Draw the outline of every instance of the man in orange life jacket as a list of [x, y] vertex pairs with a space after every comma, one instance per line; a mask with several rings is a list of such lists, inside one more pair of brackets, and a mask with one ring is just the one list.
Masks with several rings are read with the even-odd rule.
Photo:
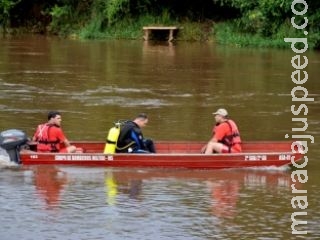
[[206, 145], [202, 147], [201, 152], [205, 154], [220, 153], [238, 153], [242, 151], [240, 134], [237, 126], [235, 122], [228, 118], [228, 113], [226, 109], [219, 109], [213, 113], [215, 117], [216, 124], [212, 131], [212, 137]]
[[61, 123], [62, 119], [60, 113], [56, 111], [50, 111], [48, 114], [48, 122], [43, 124], [38, 125], [37, 129], [32, 139], [33, 141], [37, 142], [37, 151], [42, 152], [51, 152], [72, 153], [77, 151], [76, 147], [70, 144], [68, 140], [65, 136], [61, 128]]

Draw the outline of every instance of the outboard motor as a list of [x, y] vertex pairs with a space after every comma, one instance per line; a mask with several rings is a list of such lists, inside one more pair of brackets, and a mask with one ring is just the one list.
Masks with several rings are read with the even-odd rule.
[[6, 150], [10, 158], [10, 161], [12, 161], [18, 164], [20, 163], [20, 157], [19, 155], [20, 147], [28, 142], [28, 139], [26, 135], [23, 131], [15, 129], [9, 129], [11, 130], [2, 131], [0, 134], [0, 147]]

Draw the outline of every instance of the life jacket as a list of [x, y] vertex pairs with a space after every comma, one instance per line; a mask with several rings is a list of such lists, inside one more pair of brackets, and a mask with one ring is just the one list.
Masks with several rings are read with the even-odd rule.
[[221, 124], [225, 123], [228, 124], [228, 125], [230, 129], [231, 134], [224, 136], [219, 142], [229, 147], [229, 151], [230, 151], [232, 147], [236, 144], [241, 144], [241, 141], [240, 134], [236, 125], [233, 120], [228, 120], [224, 122]]
[[34, 136], [37, 143], [37, 150], [42, 151], [54, 152], [58, 152], [59, 150], [59, 143], [60, 143], [59, 139], [54, 140], [50, 140], [50, 129], [53, 127], [57, 127], [57, 126], [53, 124], [49, 124], [45, 123], [45, 124], [38, 125], [36, 132]]

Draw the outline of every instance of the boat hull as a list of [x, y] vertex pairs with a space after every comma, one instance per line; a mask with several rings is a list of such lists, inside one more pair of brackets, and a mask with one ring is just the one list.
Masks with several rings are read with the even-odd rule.
[[110, 167], [140, 167], [181, 168], [216, 169], [231, 168], [266, 167], [280, 167], [289, 165], [300, 160], [303, 155], [296, 151], [291, 150], [292, 142], [265, 142], [247, 143], [243, 144], [243, 153], [237, 153], [204, 155], [199, 152], [203, 143], [177, 142], [161, 142], [156, 144], [157, 150], [157, 154], [135, 154], [131, 153], [103, 154], [104, 142], [74, 142], [75, 145], [84, 149], [84, 153], [52, 153], [24, 152], [20, 153], [21, 163], [25, 165], [45, 164], [68, 165], [93, 166]]

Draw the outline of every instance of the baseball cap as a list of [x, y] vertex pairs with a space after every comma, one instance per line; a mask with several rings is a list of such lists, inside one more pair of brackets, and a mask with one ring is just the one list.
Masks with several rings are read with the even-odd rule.
[[224, 117], [228, 116], [228, 113], [226, 109], [221, 108], [219, 109], [215, 112], [214, 111], [213, 115], [220, 115]]

